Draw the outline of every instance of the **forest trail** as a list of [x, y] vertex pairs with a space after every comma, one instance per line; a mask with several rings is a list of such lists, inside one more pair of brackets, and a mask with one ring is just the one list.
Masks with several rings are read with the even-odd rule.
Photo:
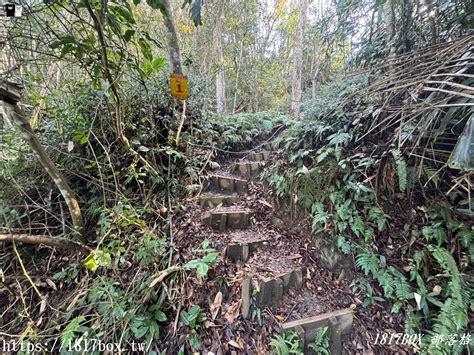
[[278, 342], [286, 342], [283, 348], [288, 349], [298, 340], [304, 354], [324, 354], [326, 349], [332, 354], [375, 354], [388, 350], [404, 354], [413, 354], [411, 347], [395, 345], [389, 346], [372, 343], [370, 334], [403, 332], [403, 321], [376, 303], [364, 308], [352, 288], [352, 260], [342, 260], [339, 255], [329, 255], [335, 265], [328, 266], [328, 252], [311, 233], [307, 217], [294, 212], [291, 207], [271, 194], [265, 182], [269, 167], [285, 158], [283, 151], [267, 140], [244, 152], [225, 152], [219, 168], [200, 178], [205, 181], [202, 192], [188, 201], [176, 223], [176, 246], [182, 259], [192, 260], [206, 248], [219, 252], [221, 261], [211, 267], [205, 278], [189, 276], [180, 287], [188, 294], [186, 303], [209, 307], [210, 315], [199, 332], [203, 353], [266, 354], [278, 350]]
[[474, 22], [472, 1], [283, 1], [123, 0], [71, 1], [17, 0], [0, 7], [0, 329], [0, 354], [18, 348], [45, 353], [103, 353], [90, 344], [108, 345], [125, 353], [135, 353], [137, 344], [147, 354], [265, 355], [344, 354], [474, 354]]
[[[222, 304], [222, 313], [227, 323], [233, 323], [235, 316], [241, 315], [241, 321], [256, 324], [271, 323], [270, 329], [283, 334], [297, 333], [305, 353], [311, 353], [316, 334], [324, 331], [329, 342], [331, 354], [343, 354], [343, 342], [350, 342], [354, 314], [348, 284], [330, 276], [331, 272], [315, 267], [315, 261], [317, 248], [310, 236], [294, 230], [278, 229], [271, 223], [274, 206], [265, 199], [263, 182], [258, 179], [269, 159], [276, 153], [268, 142], [264, 142], [240, 158], [227, 160], [219, 170], [208, 174], [206, 189], [195, 198], [190, 209], [195, 218], [199, 216], [203, 236], [219, 251], [225, 266], [218, 268], [212, 278], [226, 280], [231, 288], [222, 287], [215, 297], [216, 313], [212, 312], [214, 324], [219, 324], [217, 313]], [[235, 339], [229, 342], [230, 350], [250, 351], [249, 345], [252, 341], [238, 331]], [[254, 351], [261, 350], [264, 335], [254, 331], [247, 335], [255, 339]], [[209, 350], [215, 350], [215, 339], [220, 339], [225, 331], [220, 329], [219, 336], [209, 334]], [[208, 295], [212, 300], [215, 295]], [[198, 242], [203, 243], [203, 237]]]

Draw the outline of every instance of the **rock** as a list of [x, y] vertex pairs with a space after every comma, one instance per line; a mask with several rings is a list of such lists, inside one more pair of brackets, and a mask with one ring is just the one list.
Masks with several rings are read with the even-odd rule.
[[283, 220], [277, 217], [273, 217], [272, 222], [272, 223], [276, 228], [283, 229], [285, 228], [285, 224]]

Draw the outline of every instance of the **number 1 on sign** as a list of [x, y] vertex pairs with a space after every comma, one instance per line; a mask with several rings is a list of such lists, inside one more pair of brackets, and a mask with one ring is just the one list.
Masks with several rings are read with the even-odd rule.
[[170, 87], [171, 95], [178, 99], [184, 100], [188, 98], [189, 97], [188, 88], [188, 80], [186, 76], [184, 75], [180, 75], [172, 73], [170, 77]]

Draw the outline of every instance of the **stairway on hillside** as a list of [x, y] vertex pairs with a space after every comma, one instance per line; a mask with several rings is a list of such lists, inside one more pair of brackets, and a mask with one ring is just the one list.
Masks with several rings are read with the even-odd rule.
[[325, 326], [329, 326], [330, 346], [331, 354], [342, 354], [342, 343], [350, 337], [353, 319], [353, 313], [351, 309], [334, 310], [321, 301], [322, 297], [306, 280], [311, 277], [308, 269], [302, 262], [302, 258], [292, 240], [284, 237], [276, 230], [270, 227], [258, 225], [258, 217], [251, 206], [258, 202], [269, 204], [265, 201], [251, 201], [255, 197], [248, 193], [250, 179], [257, 178], [271, 154], [271, 147], [268, 143], [261, 146], [260, 149], [232, 162], [225, 168], [208, 176], [208, 186], [205, 192], [199, 196], [199, 203], [207, 208], [201, 219], [202, 223], [213, 229], [226, 247], [222, 255], [236, 263], [245, 276], [240, 286], [241, 292], [241, 315], [245, 318], [252, 318], [266, 308], [273, 314], [279, 314], [280, 331], [284, 333], [295, 331], [299, 336], [305, 353], [311, 353], [307, 345], [314, 341], [317, 331]]

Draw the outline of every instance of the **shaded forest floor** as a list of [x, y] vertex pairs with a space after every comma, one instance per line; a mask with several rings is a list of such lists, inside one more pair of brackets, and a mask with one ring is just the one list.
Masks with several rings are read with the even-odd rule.
[[[206, 207], [199, 204], [199, 195], [189, 199], [183, 208], [183, 212], [175, 222], [175, 239], [180, 258], [191, 261], [196, 255], [191, 251], [198, 249], [204, 240], [209, 240], [209, 245], [220, 253], [221, 258], [217, 265], [209, 271], [208, 277], [204, 279], [195, 274], [188, 277], [182, 285], [181, 293], [188, 296], [184, 302], [199, 305], [211, 315], [204, 323], [198, 334], [202, 340], [203, 350], [215, 353], [226, 353], [231, 350], [240, 353], [269, 353], [271, 339], [279, 332], [282, 323], [347, 308], [354, 308], [354, 323], [350, 340], [344, 343], [344, 350], [351, 354], [378, 354], [386, 352], [404, 354], [413, 353], [410, 347], [379, 345], [374, 344], [376, 335], [380, 333], [403, 333], [404, 316], [390, 314], [390, 308], [385, 304], [374, 303], [367, 307], [361, 306], [362, 302], [349, 286], [355, 277], [353, 264], [343, 274], [329, 271], [321, 259], [321, 244], [310, 232], [310, 219], [308, 215], [303, 221], [284, 222], [275, 216], [288, 216], [292, 213], [289, 206], [279, 206], [268, 193], [268, 187], [260, 178], [249, 179], [248, 192], [240, 196], [236, 209], [253, 211], [251, 227], [241, 230], [216, 231], [201, 222], [201, 217], [210, 211], [226, 210], [222, 205]], [[291, 289], [284, 293], [282, 303], [265, 307], [256, 312], [255, 307], [247, 320], [241, 314], [242, 303], [241, 290], [245, 278], [253, 274], [253, 284], [258, 289], [258, 279], [275, 276], [296, 268], [303, 269], [303, 289]], [[250, 253], [248, 260], [233, 262], [226, 257], [226, 248], [236, 240], [243, 243], [264, 240], [263, 245]], [[212, 173], [222, 176], [243, 178], [237, 174], [229, 173], [233, 163], [246, 161], [246, 155], [240, 158], [228, 157], [220, 170]], [[274, 151], [271, 156], [274, 161], [283, 153]], [[205, 197], [212, 196], [212, 192], [202, 192]], [[224, 195], [221, 191], [213, 193], [219, 196]], [[269, 165], [268, 160], [262, 166]]]

